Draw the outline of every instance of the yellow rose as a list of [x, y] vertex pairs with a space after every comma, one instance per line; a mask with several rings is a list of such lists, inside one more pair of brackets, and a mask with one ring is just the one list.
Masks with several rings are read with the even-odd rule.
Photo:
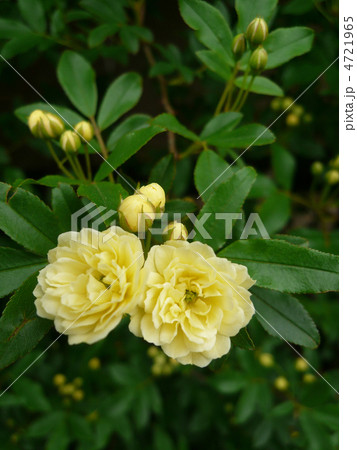
[[151, 183], [151, 184], [144, 186], [143, 186], [138, 190], [136, 194], [141, 194], [145, 196], [153, 205], [155, 209], [160, 211], [163, 212], [164, 210], [166, 199], [165, 192], [164, 190], [159, 184], [155, 183]]
[[61, 234], [58, 239], [58, 246], [48, 252], [48, 258], [49, 264], [41, 270], [38, 279], [38, 284], [34, 291], [37, 314], [41, 317], [54, 320], [56, 330], [69, 336], [69, 344], [76, 344], [84, 342], [90, 344], [106, 337], [119, 323], [124, 313], [129, 313], [136, 305], [136, 299], [140, 270], [144, 263], [144, 259], [140, 240], [134, 235], [125, 231], [118, 227], [114, 226], [103, 232], [99, 232], [92, 229], [83, 229], [79, 232], [69, 232]]
[[127, 197], [121, 202], [118, 212], [119, 216], [120, 225], [125, 229], [132, 232], [144, 231], [150, 227], [155, 219], [155, 209], [151, 202], [144, 196], [139, 194], [135, 194]]
[[230, 350], [230, 337], [236, 335], [242, 327], [246, 326], [254, 313], [254, 308], [250, 299], [249, 289], [254, 283], [244, 266], [231, 263], [226, 259], [217, 257], [210, 246], [197, 242], [177, 241], [170, 241], [160, 246], [154, 246], [150, 251], [141, 274], [142, 293], [137, 307], [131, 316], [130, 329], [136, 336], [142, 337], [147, 341], [161, 347], [167, 355], [183, 364], [192, 364], [202, 367], [207, 366], [212, 359], [219, 358]]

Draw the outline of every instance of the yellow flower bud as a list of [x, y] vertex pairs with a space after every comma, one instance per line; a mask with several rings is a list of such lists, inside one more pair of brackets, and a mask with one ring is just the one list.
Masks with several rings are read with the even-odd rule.
[[324, 168], [323, 164], [319, 161], [315, 161], [311, 166], [311, 173], [316, 176], [322, 174]]
[[284, 110], [288, 108], [293, 104], [294, 100], [290, 97], [286, 97], [282, 99], [282, 107]]
[[308, 384], [312, 383], [316, 381], [316, 376], [314, 374], [308, 373], [309, 374], [304, 374], [303, 378], [303, 382], [307, 384]]
[[28, 125], [31, 132], [35, 137], [39, 138], [44, 139], [52, 137], [53, 136], [48, 135], [47, 130], [50, 129], [49, 120], [44, 111], [38, 110], [34, 110], [28, 118]]
[[70, 383], [64, 385], [59, 387], [59, 392], [63, 395], [72, 395], [74, 392], [76, 390], [74, 385]]
[[149, 200], [156, 210], [163, 212], [165, 207], [166, 198], [164, 189], [158, 184], [156, 183], [151, 183], [151, 184], [144, 186], [141, 187], [136, 194], [140, 193], [141, 194], [143, 195]]
[[155, 208], [151, 202], [143, 195], [134, 194], [128, 197], [122, 201], [118, 211], [119, 213], [120, 226], [127, 231], [136, 232], [145, 230], [149, 228], [152, 224], [155, 218]]
[[287, 126], [292, 127], [298, 126], [300, 122], [300, 118], [294, 113], [289, 113], [286, 118], [286, 122]]
[[337, 157], [329, 162], [329, 164], [332, 168], [337, 169], [339, 168], [339, 155], [337, 155]]
[[154, 358], [157, 354], [158, 356], [159, 351], [157, 347], [152, 345], [148, 348], [147, 353], [149, 357]]
[[272, 110], [277, 111], [279, 111], [281, 109], [282, 105], [282, 99], [278, 97], [277, 97], [272, 100], [270, 105]]
[[169, 361], [172, 366], [175, 367], [179, 365], [179, 363], [176, 359], [172, 358], [169, 358]]
[[79, 138], [78, 134], [72, 131], [68, 130], [61, 135], [60, 140], [60, 145], [62, 149], [66, 152], [75, 152], [80, 148], [81, 144], [80, 138]]
[[88, 367], [92, 370], [98, 370], [101, 366], [101, 362], [99, 358], [95, 357], [92, 357], [88, 362]]
[[246, 42], [245, 37], [243, 33], [240, 33], [234, 37], [232, 44], [232, 50], [237, 59], [239, 59], [244, 53], [246, 49]]
[[173, 369], [171, 365], [167, 363], [168, 364], [164, 364], [162, 368], [162, 374], [164, 375], [168, 375], [172, 374], [173, 370]]
[[159, 354], [155, 356], [154, 360], [154, 364], [159, 366], [163, 366], [166, 362], [166, 358], [164, 354], [163, 353], [159, 353]]
[[337, 184], [339, 180], [339, 172], [336, 170], [331, 170], [327, 172], [325, 176], [326, 178], [327, 183], [331, 185]]
[[81, 387], [83, 384], [83, 379], [81, 377], [77, 377], [73, 380], [73, 384], [77, 387]]
[[267, 37], [268, 35], [268, 26], [266, 22], [263, 18], [258, 18], [257, 16], [248, 26], [246, 32], [246, 36], [248, 41], [253, 45], [258, 45], [262, 44]]
[[302, 372], [306, 371], [309, 367], [306, 361], [302, 358], [297, 358], [295, 362], [295, 369], [298, 371]]
[[294, 114], [300, 117], [301, 116], [303, 115], [304, 111], [304, 110], [303, 106], [299, 105], [295, 103], [292, 107], [291, 109]]
[[254, 74], [260, 73], [265, 67], [267, 63], [268, 59], [268, 55], [265, 49], [261, 46], [260, 46], [254, 50], [249, 60], [249, 65], [251, 69]]
[[61, 386], [65, 384], [66, 380], [66, 376], [62, 374], [58, 373], [53, 378], [53, 384], [56, 386]]
[[289, 384], [288, 380], [284, 377], [282, 376], [280, 376], [275, 379], [274, 384], [275, 388], [281, 391], [284, 391], [288, 389]]
[[188, 236], [188, 232], [186, 227], [182, 223], [178, 222], [175, 221], [168, 224], [163, 231], [163, 236], [165, 241], [168, 240], [187, 240]]
[[94, 135], [94, 130], [90, 122], [86, 121], [80, 121], [82, 122], [77, 123], [74, 128], [79, 134], [81, 139], [88, 142], [91, 141]]
[[78, 402], [83, 400], [84, 396], [84, 391], [79, 389], [73, 392], [72, 397], [75, 401], [79, 401]]
[[274, 358], [272, 354], [268, 353], [263, 353], [261, 354], [260, 354], [258, 359], [259, 359], [260, 364], [265, 367], [272, 367], [274, 364]]
[[151, 371], [154, 376], [160, 376], [162, 373], [162, 366], [160, 365], [155, 364], [151, 367]]
[[63, 120], [58, 116], [49, 112], [48, 112], [44, 114], [48, 120], [44, 120], [44, 127], [46, 128], [46, 132], [49, 137], [54, 138], [58, 137], [59, 136], [63, 133], [65, 128]]

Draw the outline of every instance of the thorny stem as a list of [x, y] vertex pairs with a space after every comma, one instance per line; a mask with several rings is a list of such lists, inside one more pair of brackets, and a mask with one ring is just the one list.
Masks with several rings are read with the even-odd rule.
[[[90, 118], [94, 131], [95, 135], [99, 144], [102, 154], [105, 159], [108, 159], [108, 151], [105, 144], [101, 134], [100, 130], [94, 117], [92, 115]], [[108, 177], [111, 182], [114, 183], [114, 178], [112, 173], [110, 173]]]
[[59, 159], [54, 150], [52, 144], [49, 140], [46, 140], [46, 143], [49, 149], [52, 156], [60, 170], [67, 176], [73, 179], [74, 178], [72, 174], [65, 168], [63, 164]]

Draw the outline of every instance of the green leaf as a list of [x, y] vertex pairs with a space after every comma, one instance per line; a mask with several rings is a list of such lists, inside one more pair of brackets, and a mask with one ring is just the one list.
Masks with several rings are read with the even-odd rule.
[[264, 198], [269, 196], [273, 194], [276, 190], [277, 189], [272, 179], [265, 175], [259, 174], [258, 174], [255, 182], [250, 192], [248, 197], [251, 198]]
[[330, 434], [315, 418], [313, 412], [306, 409], [302, 411], [299, 417], [300, 423], [305, 436], [306, 436], [308, 442], [308, 446], [309, 450], [331, 450], [336, 447], [332, 445], [330, 439]]
[[11, 298], [7, 304], [0, 321], [0, 368], [4, 368], [33, 349], [37, 344], [49, 330], [52, 326], [52, 322], [38, 317], [35, 309], [33, 291], [37, 283], [37, 275], [33, 274], [19, 289]]
[[99, 19], [99, 22], [114, 23], [118, 25], [120, 24], [124, 24], [126, 20], [125, 12], [123, 7], [122, 2], [114, 1], [92, 0], [81, 0], [80, 4], [82, 8], [90, 12], [90, 14]]
[[79, 195], [85, 196], [88, 198], [98, 206], [103, 206], [109, 210], [116, 212], [120, 204], [121, 198], [125, 198], [128, 196], [128, 192], [119, 184], [115, 184], [108, 182], [100, 182], [87, 185], [81, 185], [77, 191]]
[[277, 6], [278, 0], [235, 0], [235, 7], [238, 15], [239, 23], [239, 32], [245, 32], [249, 24], [254, 18], [259, 17], [263, 17], [268, 24], [273, 16]]
[[25, 407], [31, 411], [42, 412], [46, 413], [50, 411], [51, 407], [49, 402], [46, 397], [42, 387], [39, 383], [29, 379], [30, 378], [22, 377], [14, 384], [13, 388], [16, 394], [20, 396], [24, 401]]
[[43, 34], [46, 30], [46, 25], [45, 12], [41, 0], [31, 0], [30, 2], [27, 0], [19, 0], [18, 5], [21, 15], [27, 24], [35, 31]]
[[26, 34], [30, 31], [28, 27], [26, 26], [21, 22], [16, 21], [9, 19], [4, 18], [0, 18], [0, 39], [8, 39], [15, 38], [22, 34]]
[[200, 138], [201, 140], [205, 140], [217, 137], [224, 133], [231, 131], [239, 124], [243, 116], [240, 112], [228, 112], [222, 113], [208, 121], [201, 133]]
[[43, 38], [35, 33], [29, 32], [27, 33], [21, 33], [21, 35], [10, 40], [3, 45], [1, 52], [2, 56], [7, 59], [10, 59], [17, 55], [25, 53], [32, 49], [43, 42]]
[[[194, 240], [208, 243], [215, 251], [223, 246], [227, 239], [226, 222], [223, 218], [217, 219], [216, 214], [223, 213], [223, 214], [232, 213], [240, 213], [245, 199], [248, 194], [256, 176], [255, 170], [250, 167], [245, 167], [235, 173], [227, 180], [215, 187], [213, 192], [201, 210], [197, 218], [199, 220], [206, 214], [210, 214], [207, 219], [203, 224], [204, 228], [210, 237], [206, 237], [197, 231]], [[233, 219], [232, 224], [233, 226], [237, 219]]]
[[103, 24], [91, 30], [88, 36], [88, 44], [89, 48], [93, 48], [98, 46], [102, 44], [107, 38], [113, 35], [119, 31], [118, 26], [114, 24]]
[[197, 56], [203, 64], [207, 66], [207, 68], [222, 78], [227, 81], [231, 75], [231, 69], [229, 64], [218, 54], [212, 51], [208, 50], [195, 51]]
[[210, 196], [219, 185], [220, 184], [226, 181], [234, 174], [235, 170], [224, 160], [214, 152], [210, 150], [206, 150], [200, 154], [194, 172], [194, 179], [196, 188], [205, 203]]
[[258, 400], [259, 392], [259, 385], [256, 383], [252, 383], [247, 386], [240, 396], [235, 409], [234, 418], [235, 423], [241, 424], [247, 421], [252, 415], [254, 413], [256, 404]]
[[247, 382], [246, 375], [232, 370], [228, 370], [223, 372], [214, 374], [214, 375], [211, 379], [211, 383], [215, 389], [219, 392], [223, 394], [234, 394], [242, 390], [246, 386]]
[[268, 53], [268, 61], [265, 69], [271, 69], [279, 66], [294, 58], [310, 51], [313, 43], [314, 33], [310, 28], [304, 27], [292, 27], [290, 28], [279, 28], [270, 33], [264, 43], [264, 47]]
[[51, 106], [46, 103], [37, 102], [35, 103], [20, 107], [15, 110], [15, 114], [21, 121], [27, 125], [28, 117], [34, 110], [38, 109], [56, 114], [58, 113], [64, 120], [64, 121], [69, 123], [70, 125], [74, 126], [84, 118], [77, 113], [65, 107], [56, 105]]
[[40, 269], [46, 264], [46, 260], [44, 258], [12, 248], [0, 247], [0, 298], [10, 293], [16, 289], [32, 274]]
[[179, 4], [180, 12], [184, 20], [189, 26], [195, 30], [198, 40], [216, 53], [220, 54], [229, 65], [233, 66], [234, 63], [231, 48], [233, 37], [230, 29], [220, 11], [206, 2], [198, 0], [179, 0]]
[[10, 186], [4, 183], [0, 183], [0, 229], [17, 242], [29, 250], [40, 255], [47, 255], [48, 250], [56, 246], [57, 240], [60, 230], [55, 217], [51, 210], [37, 197], [29, 192], [19, 188], [12, 194]]
[[95, 177], [96, 182], [102, 180], [126, 161], [139, 150], [156, 135], [164, 131], [163, 128], [156, 126], [151, 126], [144, 128], [135, 130], [125, 135], [120, 139], [118, 140], [116, 145], [109, 157], [107, 161], [102, 163]]
[[72, 51], [67, 50], [61, 56], [57, 70], [57, 75], [61, 85], [69, 99], [78, 110], [87, 117], [94, 116], [96, 111], [97, 101], [97, 89], [95, 79], [95, 73], [88, 61], [79, 54]]
[[298, 246], [279, 240], [250, 239], [237, 241], [230, 245], [220, 252], [219, 256], [227, 258], [233, 262], [247, 266], [250, 276], [257, 281], [255, 285], [289, 293], [317, 293], [338, 290], [338, 260], [337, 256]]
[[[280, 97], [284, 95], [284, 91], [275, 83], [269, 79], [265, 77], [260, 76], [256, 76], [254, 79], [252, 84], [250, 88], [250, 92], [264, 95], [268, 95]], [[235, 85], [240, 88], [243, 86], [244, 77], [240, 77], [235, 80]], [[245, 86], [248, 86], [251, 80], [251, 76], [248, 76], [246, 81]]]
[[315, 348], [319, 345], [320, 339], [318, 331], [312, 319], [298, 300], [290, 295], [268, 289], [264, 289], [256, 287], [252, 289], [253, 294], [251, 298], [257, 312], [256, 317], [266, 331], [273, 336], [282, 338], [292, 343], [310, 348]]
[[168, 220], [170, 221], [174, 220], [174, 215], [175, 213], [179, 214], [183, 217], [188, 213], [192, 213], [196, 211], [197, 207], [193, 202], [182, 200], [177, 200], [170, 200], [166, 203], [165, 207], [165, 211], [168, 215]]
[[149, 183], [157, 182], [167, 193], [170, 190], [175, 176], [175, 163], [172, 155], [169, 154], [160, 159], [155, 165], [152, 169], [150, 175], [149, 179]]
[[109, 151], [112, 151], [115, 147], [119, 139], [128, 133], [138, 129], [148, 127], [149, 125], [150, 116], [143, 114], [134, 114], [126, 119], [117, 126], [112, 132], [107, 140], [107, 144]]
[[231, 339], [232, 345], [246, 350], [254, 350], [255, 346], [253, 341], [250, 336], [246, 328], [242, 328], [237, 335], [232, 338]]
[[53, 430], [57, 427], [59, 422], [63, 422], [66, 414], [62, 411], [52, 411], [47, 414], [34, 421], [27, 430], [26, 435], [30, 437], [42, 437], [51, 434]]
[[51, 187], [55, 187], [59, 185], [59, 184], [78, 185], [82, 183], [82, 181], [69, 178], [59, 175], [49, 175], [42, 178], [38, 180], [37, 179], [37, 183], [45, 186]]
[[289, 198], [283, 193], [279, 192], [274, 192], [266, 199], [260, 207], [259, 212], [260, 217], [269, 235], [271, 235], [282, 230], [286, 226], [290, 219], [291, 215], [291, 202]]
[[221, 133], [206, 140], [208, 144], [225, 148], [246, 148], [254, 146], [260, 146], [270, 144], [275, 141], [275, 136], [269, 129], [262, 125], [258, 124], [248, 124], [231, 131]]
[[67, 184], [62, 183], [57, 187], [52, 190], [52, 208], [54, 213], [63, 232], [72, 230], [71, 215], [75, 213], [80, 209], [83, 208], [83, 204], [78, 198], [72, 187]]
[[153, 119], [151, 123], [152, 125], [156, 125], [166, 129], [166, 130], [171, 131], [193, 141], [198, 141], [199, 137], [194, 133], [189, 130], [177, 120], [175, 116], [167, 113], [163, 113]]
[[112, 124], [120, 117], [136, 105], [140, 98], [142, 93], [142, 79], [136, 72], [128, 72], [117, 78], [109, 87], [100, 106], [98, 116], [98, 124], [100, 129], [103, 130]]
[[288, 151], [278, 144], [274, 144], [272, 147], [272, 163], [274, 171], [275, 178], [278, 185], [283, 189], [290, 190], [292, 186], [293, 178], [296, 166], [295, 158]]

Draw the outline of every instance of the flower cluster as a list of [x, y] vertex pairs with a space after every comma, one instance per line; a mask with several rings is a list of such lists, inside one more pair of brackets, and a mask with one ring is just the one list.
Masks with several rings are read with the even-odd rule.
[[68, 232], [59, 236], [57, 247], [48, 253], [49, 264], [40, 272], [35, 290], [37, 312], [39, 316], [53, 320], [57, 331], [69, 336], [69, 344], [75, 344], [83, 342], [90, 344], [106, 337], [120, 322], [124, 314], [130, 314], [129, 330], [135, 335], [143, 338], [148, 342], [161, 347], [165, 354], [183, 364], [193, 364], [204, 368], [211, 360], [222, 356], [228, 352], [231, 344], [230, 339], [248, 324], [254, 312], [248, 289], [254, 284], [245, 266], [232, 263], [226, 259], [217, 257], [211, 247], [199, 242], [187, 242], [187, 231], [182, 224], [172, 223], [168, 228], [169, 240], [161, 245], [154, 245], [150, 250], [145, 261], [141, 240], [132, 231], [137, 230], [137, 216], [150, 204], [153, 211], [163, 211], [165, 204], [165, 193], [159, 185], [153, 183], [138, 190], [136, 194], [125, 199], [119, 209], [120, 221], [130, 233], [115, 225], [103, 232], [83, 228], [80, 232]]

